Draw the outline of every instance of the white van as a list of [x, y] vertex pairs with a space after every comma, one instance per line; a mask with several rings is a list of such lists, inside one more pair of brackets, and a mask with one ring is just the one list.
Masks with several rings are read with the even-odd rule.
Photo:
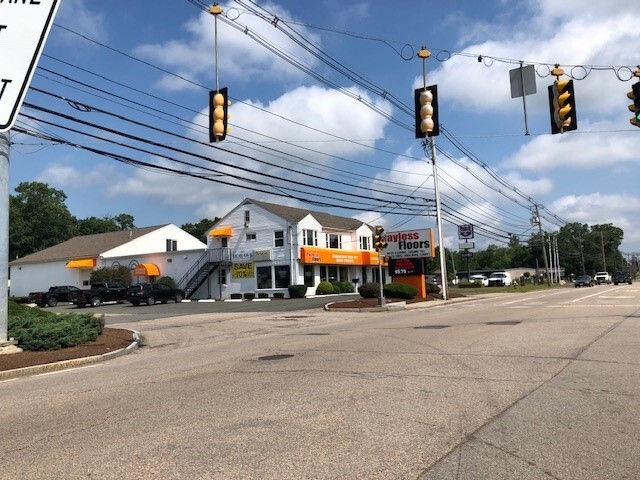
[[495, 272], [490, 275], [488, 281], [488, 286], [510, 286], [512, 283], [512, 279], [510, 273], [502, 271], [503, 272]]

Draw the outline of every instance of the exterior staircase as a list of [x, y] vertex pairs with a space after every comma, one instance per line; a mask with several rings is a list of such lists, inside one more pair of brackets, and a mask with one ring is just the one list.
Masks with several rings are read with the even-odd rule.
[[230, 248], [221, 248], [217, 249], [207, 249], [198, 260], [185, 274], [178, 283], [178, 288], [184, 290], [186, 298], [190, 298], [193, 293], [196, 292], [218, 267], [223, 266], [231, 265], [230, 252]]

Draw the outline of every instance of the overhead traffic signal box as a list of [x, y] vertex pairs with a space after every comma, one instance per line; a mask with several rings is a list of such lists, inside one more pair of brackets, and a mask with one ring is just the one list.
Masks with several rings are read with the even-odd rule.
[[414, 92], [415, 114], [415, 138], [424, 138], [439, 135], [438, 106], [437, 85], [433, 85], [427, 87], [416, 89]]
[[210, 142], [216, 142], [224, 140], [229, 131], [228, 124], [229, 117], [228, 108], [230, 102], [228, 98], [227, 88], [226, 87], [216, 91], [210, 91], [209, 100], [209, 130]]
[[631, 124], [637, 127], [640, 127], [640, 81], [632, 85], [632, 91], [627, 93], [628, 98], [634, 102], [628, 106], [629, 110], [635, 115], [629, 120]]
[[379, 225], [375, 227], [373, 237], [373, 243], [374, 249], [378, 252], [388, 247], [388, 245], [386, 241], [386, 237], [384, 235], [384, 228]]
[[562, 133], [577, 129], [577, 122], [575, 98], [573, 80], [556, 80], [553, 85], [548, 86], [551, 126], [551, 130], [552, 134]]

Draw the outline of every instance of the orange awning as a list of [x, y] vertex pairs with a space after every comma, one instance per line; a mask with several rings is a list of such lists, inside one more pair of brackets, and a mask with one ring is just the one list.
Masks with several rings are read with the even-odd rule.
[[220, 227], [214, 229], [209, 232], [208, 236], [217, 237], [231, 237], [232, 235], [232, 227]]
[[96, 265], [96, 258], [86, 258], [82, 259], [78, 259], [72, 260], [66, 263], [66, 268], [94, 268]]
[[330, 249], [304, 246], [300, 248], [300, 259], [301, 263], [308, 264], [346, 265], [378, 265], [378, 252], [372, 251], [353, 251], [337, 249]]
[[159, 268], [155, 264], [143, 263], [137, 265], [133, 271], [133, 276], [159, 276], [160, 274]]

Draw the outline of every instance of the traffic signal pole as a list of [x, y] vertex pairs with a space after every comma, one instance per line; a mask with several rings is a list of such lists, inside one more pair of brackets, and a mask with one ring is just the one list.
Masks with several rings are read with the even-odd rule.
[[9, 131], [4, 132], [0, 132], [0, 348], [7, 344], [8, 336], [8, 253], [9, 237], [8, 233], [9, 227], [9, 164], [10, 137]]

